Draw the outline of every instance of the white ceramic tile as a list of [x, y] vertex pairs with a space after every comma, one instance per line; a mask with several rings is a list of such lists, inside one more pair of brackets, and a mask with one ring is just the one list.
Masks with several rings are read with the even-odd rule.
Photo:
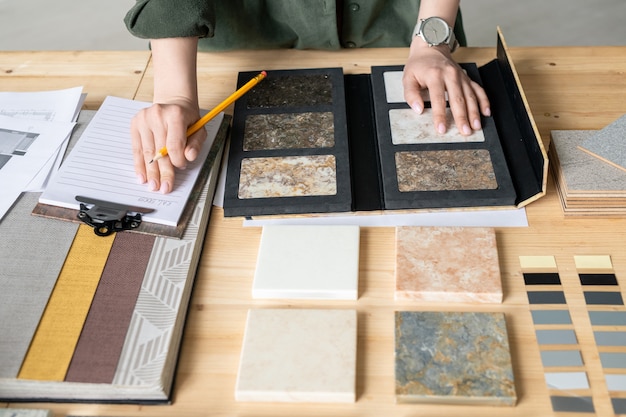
[[589, 383], [585, 372], [547, 372], [545, 375], [546, 383], [550, 389], [566, 390], [577, 389], [589, 389]]
[[[405, 103], [404, 94], [404, 90], [402, 82], [403, 71], [387, 71], [383, 73], [384, 85], [385, 83], [386, 98], [388, 103]], [[430, 101], [429, 92], [425, 89], [420, 91], [423, 101]], [[444, 95], [447, 101], [447, 91]]]
[[289, 226], [276, 225], [263, 227], [262, 235], [258, 255], [252, 293], [253, 298], [333, 299], [356, 300], [358, 296], [359, 242], [360, 230], [358, 226]]
[[236, 401], [259, 402], [342, 402], [347, 403], [355, 401], [357, 328], [357, 315], [355, 310], [259, 309], [251, 309], [248, 314], [235, 393]]

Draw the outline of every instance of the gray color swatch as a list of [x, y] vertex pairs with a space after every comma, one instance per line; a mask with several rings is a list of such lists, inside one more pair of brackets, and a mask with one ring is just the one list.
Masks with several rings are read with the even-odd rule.
[[594, 332], [597, 346], [626, 346], [626, 332], [599, 331]]
[[528, 298], [530, 304], [566, 304], [565, 296], [563, 291], [528, 291]]
[[626, 353], [622, 352], [599, 352], [600, 358], [603, 368], [612, 369], [626, 369]]
[[567, 345], [570, 344], [577, 344], [577, 339], [574, 330], [562, 330], [536, 330], [536, 334], [537, 340], [540, 345], [563, 344]]
[[604, 376], [609, 391], [626, 391], [626, 374], [608, 374]]
[[538, 325], [543, 324], [570, 324], [572, 323], [569, 311], [565, 310], [531, 310], [532, 317], [534, 324]]
[[599, 326], [605, 325], [610, 326], [626, 326], [626, 311], [589, 311], [589, 315], [590, 319], [592, 325]]
[[626, 414], [626, 398], [613, 398], [611, 399], [615, 415], [616, 414]]
[[544, 367], [555, 367], [578, 366], [583, 366], [583, 361], [579, 350], [556, 350], [554, 351], [540, 351], [541, 359]]
[[584, 295], [587, 305], [624, 305], [623, 299], [620, 292], [611, 292], [589, 291], [585, 291]]
[[558, 412], [570, 412], [591, 413], [595, 412], [595, 410], [591, 396], [551, 396], [551, 400], [553, 411]]

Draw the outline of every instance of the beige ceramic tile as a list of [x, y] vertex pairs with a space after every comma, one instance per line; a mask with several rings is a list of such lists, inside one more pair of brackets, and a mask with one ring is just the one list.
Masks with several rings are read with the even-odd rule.
[[503, 296], [495, 233], [494, 229], [479, 227], [418, 227], [407, 226], [396, 228], [396, 282], [395, 299], [436, 302], [500, 303]]
[[519, 256], [520, 263], [521, 269], [553, 269], [557, 268], [556, 262], [554, 256], [546, 255], [541, 255], [535, 256], [529, 255], [527, 256]]
[[357, 315], [355, 310], [259, 309], [249, 309], [236, 385], [235, 397], [237, 401], [260, 402], [338, 402], [349, 403], [355, 401], [357, 328]]
[[613, 268], [610, 256], [608, 255], [580, 255], [574, 256], [575, 264], [577, 269], [611, 269]]

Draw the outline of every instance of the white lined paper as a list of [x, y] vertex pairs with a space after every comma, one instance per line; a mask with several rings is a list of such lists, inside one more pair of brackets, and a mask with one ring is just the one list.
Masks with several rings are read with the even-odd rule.
[[168, 194], [163, 194], [149, 190], [147, 184], [138, 184], [133, 166], [130, 132], [131, 118], [141, 109], [147, 107], [152, 103], [136, 101], [114, 97], [107, 97], [62, 166], [40, 198], [41, 203], [79, 210], [79, 203], [74, 199], [78, 195], [95, 199], [131, 206], [154, 209], [153, 212], [142, 215], [143, 221], [176, 226], [182, 213], [223, 118], [223, 112], [206, 125], [208, 137], [201, 151], [195, 161], [188, 164], [186, 170], [177, 170], [172, 192]]

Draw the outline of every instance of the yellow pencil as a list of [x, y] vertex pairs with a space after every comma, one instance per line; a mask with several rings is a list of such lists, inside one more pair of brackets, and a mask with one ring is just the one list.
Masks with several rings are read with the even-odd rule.
[[[199, 130], [207, 123], [227, 107], [247, 92], [259, 82], [267, 76], [267, 71], [262, 71], [257, 75], [232, 94], [221, 103], [187, 129], [187, 138]], [[168, 154], [166, 147], [162, 147], [155, 155], [149, 163], [152, 163], [164, 157]]]

